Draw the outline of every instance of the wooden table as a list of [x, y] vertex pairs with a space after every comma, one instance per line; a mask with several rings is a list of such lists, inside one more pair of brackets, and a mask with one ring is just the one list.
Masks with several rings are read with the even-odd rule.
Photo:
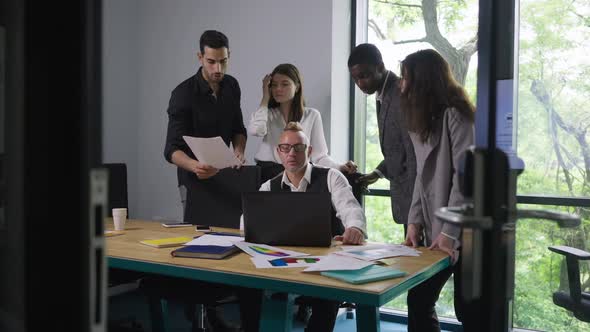
[[[334, 300], [351, 302], [356, 304], [358, 331], [379, 331], [379, 307], [387, 303], [447, 267], [450, 263], [449, 257], [439, 251], [432, 251], [421, 247], [422, 255], [418, 257], [398, 257], [392, 267], [407, 272], [407, 277], [386, 280], [359, 285], [353, 285], [313, 273], [302, 273], [303, 268], [267, 269], [257, 269], [245, 253], [240, 253], [223, 260], [216, 260], [174, 257], [169, 254], [175, 248], [165, 248], [159, 249], [140, 244], [140, 240], [180, 236], [194, 236], [198, 234], [194, 227], [178, 228], [163, 228], [159, 222], [136, 220], [127, 220], [125, 234], [107, 238], [106, 242], [109, 267], [212, 282], [261, 289], [271, 292], [305, 295]], [[264, 296], [261, 319], [261, 331], [290, 331], [292, 324], [292, 296], [274, 297]], [[336, 246], [329, 248], [283, 247], [313, 255], [323, 255], [340, 249]], [[111, 229], [112, 222], [106, 221], [107, 229]]]

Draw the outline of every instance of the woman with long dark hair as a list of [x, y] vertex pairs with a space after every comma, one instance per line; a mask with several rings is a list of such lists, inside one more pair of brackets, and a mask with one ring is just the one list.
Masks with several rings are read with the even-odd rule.
[[287, 123], [292, 122], [299, 122], [303, 128], [305, 133], [310, 139], [310, 144], [313, 148], [311, 158], [312, 164], [337, 169], [346, 174], [356, 172], [356, 165], [352, 161], [342, 164], [335, 162], [328, 154], [328, 148], [325, 139], [320, 111], [305, 106], [303, 94], [303, 81], [298, 69], [293, 64], [280, 64], [268, 75], [264, 77], [262, 86], [263, 94], [259, 109], [252, 116], [248, 128], [248, 134], [264, 138], [255, 156], [255, 161], [262, 169], [262, 181], [264, 182], [283, 171], [279, 155], [277, 153], [276, 145]]
[[411, 138], [416, 156], [417, 172], [412, 202], [408, 218], [408, 228], [405, 244], [416, 247], [420, 245], [428, 246], [429, 249], [443, 251], [450, 256], [454, 264], [408, 292], [408, 331], [440, 331], [435, 305], [441, 290], [451, 274], [455, 271], [455, 309], [458, 319], [466, 325], [465, 308], [459, 295], [461, 278], [456, 263], [459, 258], [458, 250], [460, 246], [460, 230], [457, 226], [442, 222], [435, 217], [435, 211], [440, 207], [459, 206], [465, 202], [459, 187], [457, 168], [465, 151], [474, 141], [474, 116], [475, 108], [469, 100], [465, 91], [454, 79], [450, 66], [440, 54], [432, 49], [418, 51], [409, 55], [402, 61], [400, 86], [401, 94], [401, 107]]

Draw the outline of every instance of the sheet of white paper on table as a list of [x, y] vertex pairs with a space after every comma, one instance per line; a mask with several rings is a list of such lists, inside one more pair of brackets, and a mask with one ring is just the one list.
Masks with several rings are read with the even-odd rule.
[[306, 267], [318, 264], [322, 260], [327, 256], [304, 256], [302, 257], [293, 257], [279, 258], [268, 260], [262, 257], [250, 257], [256, 268], [285, 268]]
[[233, 245], [237, 242], [243, 241], [245, 237], [235, 236], [217, 235], [205, 234], [184, 244], [187, 245], [204, 245], [225, 246], [229, 246]]
[[407, 250], [411, 252], [415, 252], [419, 253], [421, 252], [414, 248], [400, 244], [381, 243], [369, 242], [363, 245], [341, 245], [340, 248], [344, 251], [357, 251], [361, 250], [380, 249], [384, 248], [388, 249], [392, 249]]
[[386, 248], [393, 245], [393, 244], [384, 243], [370, 242], [365, 242], [365, 244], [363, 245], [341, 245], [340, 247], [342, 251], [359, 250], [365, 250], [382, 248]]
[[187, 136], [183, 136], [183, 138], [195, 156], [199, 161], [207, 164], [219, 169], [230, 167], [240, 164], [240, 162], [229, 147], [225, 144], [223, 140], [220, 136], [209, 138], [204, 138]]
[[302, 271], [304, 272], [325, 271], [342, 270], [357, 270], [374, 264], [373, 262], [365, 261], [349, 257], [334, 254], [330, 254], [323, 259]]
[[291, 257], [309, 256], [309, 254], [300, 252], [293, 251], [271, 246], [262, 244], [258, 244], [246, 242], [238, 242], [234, 244], [247, 254], [253, 257], [268, 260], [274, 260], [272, 259]]
[[377, 260], [390, 257], [409, 256], [413, 257], [420, 256], [420, 251], [413, 248], [401, 245], [390, 245], [386, 247], [368, 249], [356, 248], [351, 250], [336, 252], [334, 253], [337, 255], [349, 257], [366, 261], [370, 261]]

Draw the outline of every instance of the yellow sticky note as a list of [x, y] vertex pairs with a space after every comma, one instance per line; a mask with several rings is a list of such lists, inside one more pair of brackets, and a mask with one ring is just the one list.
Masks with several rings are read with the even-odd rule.
[[180, 246], [192, 240], [194, 238], [190, 237], [176, 237], [172, 238], [166, 238], [146, 240], [140, 241], [142, 244], [154, 247], [159, 248], [173, 247]]

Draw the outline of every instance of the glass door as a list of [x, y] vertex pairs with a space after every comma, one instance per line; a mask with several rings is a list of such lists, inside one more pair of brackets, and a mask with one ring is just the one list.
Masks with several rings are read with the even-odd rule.
[[518, 25], [518, 3], [514, 0], [482, 1], [480, 3], [478, 42], [478, 61], [476, 130], [476, 145], [466, 156], [464, 193], [472, 198], [471, 203], [461, 207], [451, 207], [440, 209], [437, 215], [446, 221], [463, 227], [462, 244], [463, 261], [461, 267], [463, 275], [463, 295], [477, 313], [480, 331], [511, 331], [513, 326], [513, 314], [516, 231], [518, 218], [553, 220], [561, 227], [576, 227], [580, 222], [578, 217], [549, 211], [516, 210], [518, 176], [524, 170], [524, 163], [516, 156], [513, 121], [515, 117], [515, 75], [518, 71], [514, 63], [516, 46], [515, 29]]

